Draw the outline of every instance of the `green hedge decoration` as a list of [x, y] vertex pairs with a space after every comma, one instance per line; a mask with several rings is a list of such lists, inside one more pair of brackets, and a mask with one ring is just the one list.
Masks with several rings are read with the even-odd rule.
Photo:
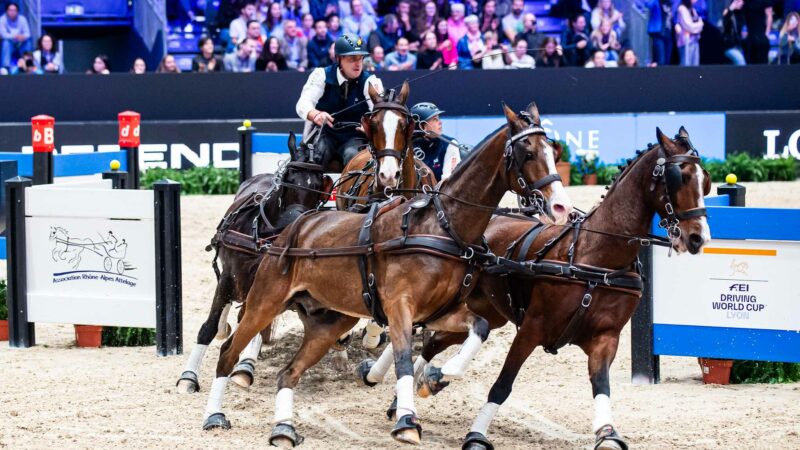
[[104, 325], [102, 333], [102, 346], [111, 347], [126, 347], [149, 346], [155, 345], [155, 329], [147, 328], [112, 327]]
[[7, 290], [7, 285], [6, 280], [0, 280], [0, 320], [8, 320], [8, 313], [6, 300]]
[[235, 194], [239, 186], [239, 174], [238, 170], [210, 167], [197, 167], [184, 170], [151, 168], [144, 172], [140, 182], [143, 189], [151, 189], [154, 182], [165, 179], [181, 182], [181, 193], [189, 195], [228, 195]]
[[800, 381], [800, 364], [796, 363], [769, 362], [761, 361], [736, 360], [733, 364], [731, 372], [730, 382], [734, 384], [767, 383], [771, 384], [780, 383], [788, 383]]

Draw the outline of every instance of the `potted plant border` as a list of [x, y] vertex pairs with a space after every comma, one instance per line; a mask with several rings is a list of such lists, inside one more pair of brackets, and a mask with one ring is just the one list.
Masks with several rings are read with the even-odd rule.
[[94, 325], [81, 325], [75, 324], [74, 326], [77, 346], [87, 348], [98, 348], [101, 346], [102, 338], [102, 333], [103, 327]]
[[581, 155], [578, 161], [578, 167], [583, 179], [583, 184], [588, 185], [597, 185], [597, 176], [598, 166], [597, 155], [593, 152], [588, 152], [583, 155]]
[[0, 341], [9, 341], [8, 316], [7, 301], [6, 297], [7, 291], [7, 287], [6, 280], [0, 280]]
[[730, 382], [731, 369], [733, 365], [733, 360], [699, 357], [698, 362], [701, 367], [704, 384], [713, 384], [728, 385]]

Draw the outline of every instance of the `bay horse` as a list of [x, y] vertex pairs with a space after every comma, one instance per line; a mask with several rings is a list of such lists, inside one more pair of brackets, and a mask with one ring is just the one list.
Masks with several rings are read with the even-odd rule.
[[[221, 339], [226, 339], [231, 331], [226, 319], [233, 302], [243, 303], [252, 285], [257, 267], [263, 257], [262, 246], [304, 212], [314, 208], [327, 200], [326, 192], [330, 192], [333, 183], [304, 145], [297, 147], [295, 135], [291, 132], [287, 143], [291, 159], [274, 174], [258, 174], [243, 182], [217, 228], [217, 232], [206, 250], [216, 252], [213, 265], [217, 278], [217, 285], [208, 317], [201, 326], [194, 346], [177, 384], [178, 391], [182, 393], [193, 393], [200, 390], [199, 377], [200, 365], [209, 345], [215, 336]], [[242, 355], [237, 370], [241, 385], [252, 383], [254, 365], [262, 343], [269, 339], [270, 330], [266, 329], [264, 333], [257, 335]], [[221, 263], [222, 271], [218, 269], [217, 260]]]
[[[308, 294], [323, 307], [344, 315], [348, 319], [319, 323], [316, 329], [306, 328], [303, 343], [291, 362], [279, 372], [274, 427], [270, 440], [272, 445], [294, 446], [302, 440], [293, 427], [293, 390], [303, 373], [321, 359], [340, 334], [353, 326], [359, 318], [383, 315], [390, 327], [395, 359], [398, 399], [398, 421], [391, 434], [399, 442], [420, 443], [421, 430], [414, 405], [411, 353], [412, 325], [423, 323], [432, 330], [465, 331], [469, 333], [462, 350], [441, 369], [452, 379], [461, 378], [472, 358], [488, 335], [488, 325], [485, 320], [469, 311], [460, 299], [471, 287], [474, 276], [472, 270], [483, 250], [481, 236], [503, 194], [510, 189], [524, 196], [540, 196], [548, 199], [550, 212], [562, 223], [572, 209], [555, 168], [556, 153], [541, 128], [530, 121], [534, 105], [526, 113], [518, 115], [504, 105], [507, 124], [486, 138], [438, 190], [429, 191], [400, 207], [397, 201], [385, 206], [382, 215], [374, 205], [367, 216], [346, 212], [322, 212], [301, 217], [279, 235], [259, 266], [255, 281], [246, 301], [248, 306], [238, 328], [222, 347], [204, 418], [204, 429], [231, 427], [221, 410], [224, 393], [237, 356], [250, 340], [294, 300], [296, 294]], [[409, 116], [397, 121], [404, 131], [412, 124]]]
[[[594, 414], [592, 429], [596, 436], [595, 449], [627, 450], [627, 444], [616, 431], [611, 413], [609, 371], [617, 350], [620, 333], [638, 305], [642, 287], [638, 256], [641, 245], [661, 244], [681, 253], [698, 254], [710, 238], [703, 197], [711, 188], [709, 175], [701, 166], [698, 152], [692, 145], [687, 131], [682, 127], [673, 140], [657, 130], [658, 143], [632, 160], [610, 187], [605, 199], [585, 216], [576, 218], [570, 227], [533, 225], [528, 221], [496, 216], [487, 227], [486, 237], [492, 250], [506, 255], [495, 268], [495, 275], [484, 274], [467, 300], [470, 309], [487, 319], [492, 329], [511, 321], [519, 327], [501, 371], [463, 444], [463, 450], [485, 450], [494, 448], [486, 436], [489, 424], [500, 406], [510, 395], [513, 383], [523, 363], [536, 347], [543, 346], [546, 352], [554, 354], [565, 344], [577, 345], [586, 353], [594, 400]], [[436, 332], [423, 348], [422, 365], [463, 337], [463, 333]], [[435, 392], [443, 387], [441, 374], [426, 367], [418, 385], [419, 389]], [[667, 230], [668, 240], [660, 241], [647, 235], [655, 213], [662, 217], [661, 226]]]

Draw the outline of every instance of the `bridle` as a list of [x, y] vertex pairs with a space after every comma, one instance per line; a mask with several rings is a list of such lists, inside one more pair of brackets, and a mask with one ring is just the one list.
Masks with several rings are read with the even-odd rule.
[[530, 208], [537, 213], [546, 215], [546, 209], [547, 201], [540, 189], [562, 179], [558, 174], [550, 174], [531, 183], [526, 181], [522, 171], [522, 167], [526, 161], [532, 158], [531, 153], [525, 148], [516, 145], [522, 140], [532, 135], [540, 135], [548, 139], [545, 131], [540, 124], [534, 122], [528, 113], [523, 112], [519, 115], [529, 124], [527, 128], [516, 134], [509, 137], [506, 142], [504, 155], [505, 159], [506, 171], [511, 180], [511, 170], [517, 171], [516, 181], [523, 193], [520, 197], [520, 204], [524, 207]]
[[[407, 106], [399, 102], [395, 99], [396, 95], [394, 89], [391, 89], [383, 96], [381, 101], [375, 103], [371, 111], [365, 114], [362, 118], [362, 128], [367, 137], [369, 142], [368, 149], [375, 163], [375, 173], [377, 174], [380, 170], [380, 160], [385, 157], [393, 157], [397, 159], [402, 172], [402, 166], [408, 151], [412, 143], [413, 133], [415, 126], [415, 121]], [[381, 111], [393, 111], [399, 114], [406, 119], [407, 123], [406, 140], [406, 146], [399, 150], [389, 146], [395, 143], [386, 143], [387, 147], [380, 149], [376, 149], [371, 143], [372, 141], [371, 130], [369, 126], [371, 117]], [[377, 186], [377, 175], [374, 181]]]
[[[665, 193], [661, 198], [664, 203], [665, 216], [659, 213], [662, 217], [658, 224], [660, 228], [665, 229], [671, 240], [677, 239], [681, 237], [680, 221], [707, 216], [707, 209], [703, 207], [698, 207], [682, 211], [676, 211], [673, 205], [675, 197], [683, 185], [682, 173], [681, 168], [684, 164], [701, 164], [699, 153], [687, 138], [676, 135], [675, 140], [683, 140], [688, 147], [688, 151], [684, 154], [667, 157], [662, 146], [658, 147], [658, 158], [652, 174], [652, 181], [650, 187], [651, 192], [655, 190], [656, 184], [663, 182], [666, 188]], [[709, 174], [704, 170], [705, 176]], [[708, 191], [702, 194], [707, 195]]]

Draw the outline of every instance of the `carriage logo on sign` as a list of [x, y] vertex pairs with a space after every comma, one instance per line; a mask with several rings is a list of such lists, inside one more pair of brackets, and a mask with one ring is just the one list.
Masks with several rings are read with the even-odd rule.
[[115, 283], [135, 288], [137, 278], [130, 273], [137, 269], [127, 258], [128, 243], [125, 238], [115, 235], [113, 231], [108, 231], [104, 233], [96, 232], [96, 236], [73, 236], [67, 228], [58, 226], [51, 226], [49, 236], [51, 244], [51, 257], [59, 271], [53, 273], [53, 284], [82, 281], [95, 281], [103, 283]]

